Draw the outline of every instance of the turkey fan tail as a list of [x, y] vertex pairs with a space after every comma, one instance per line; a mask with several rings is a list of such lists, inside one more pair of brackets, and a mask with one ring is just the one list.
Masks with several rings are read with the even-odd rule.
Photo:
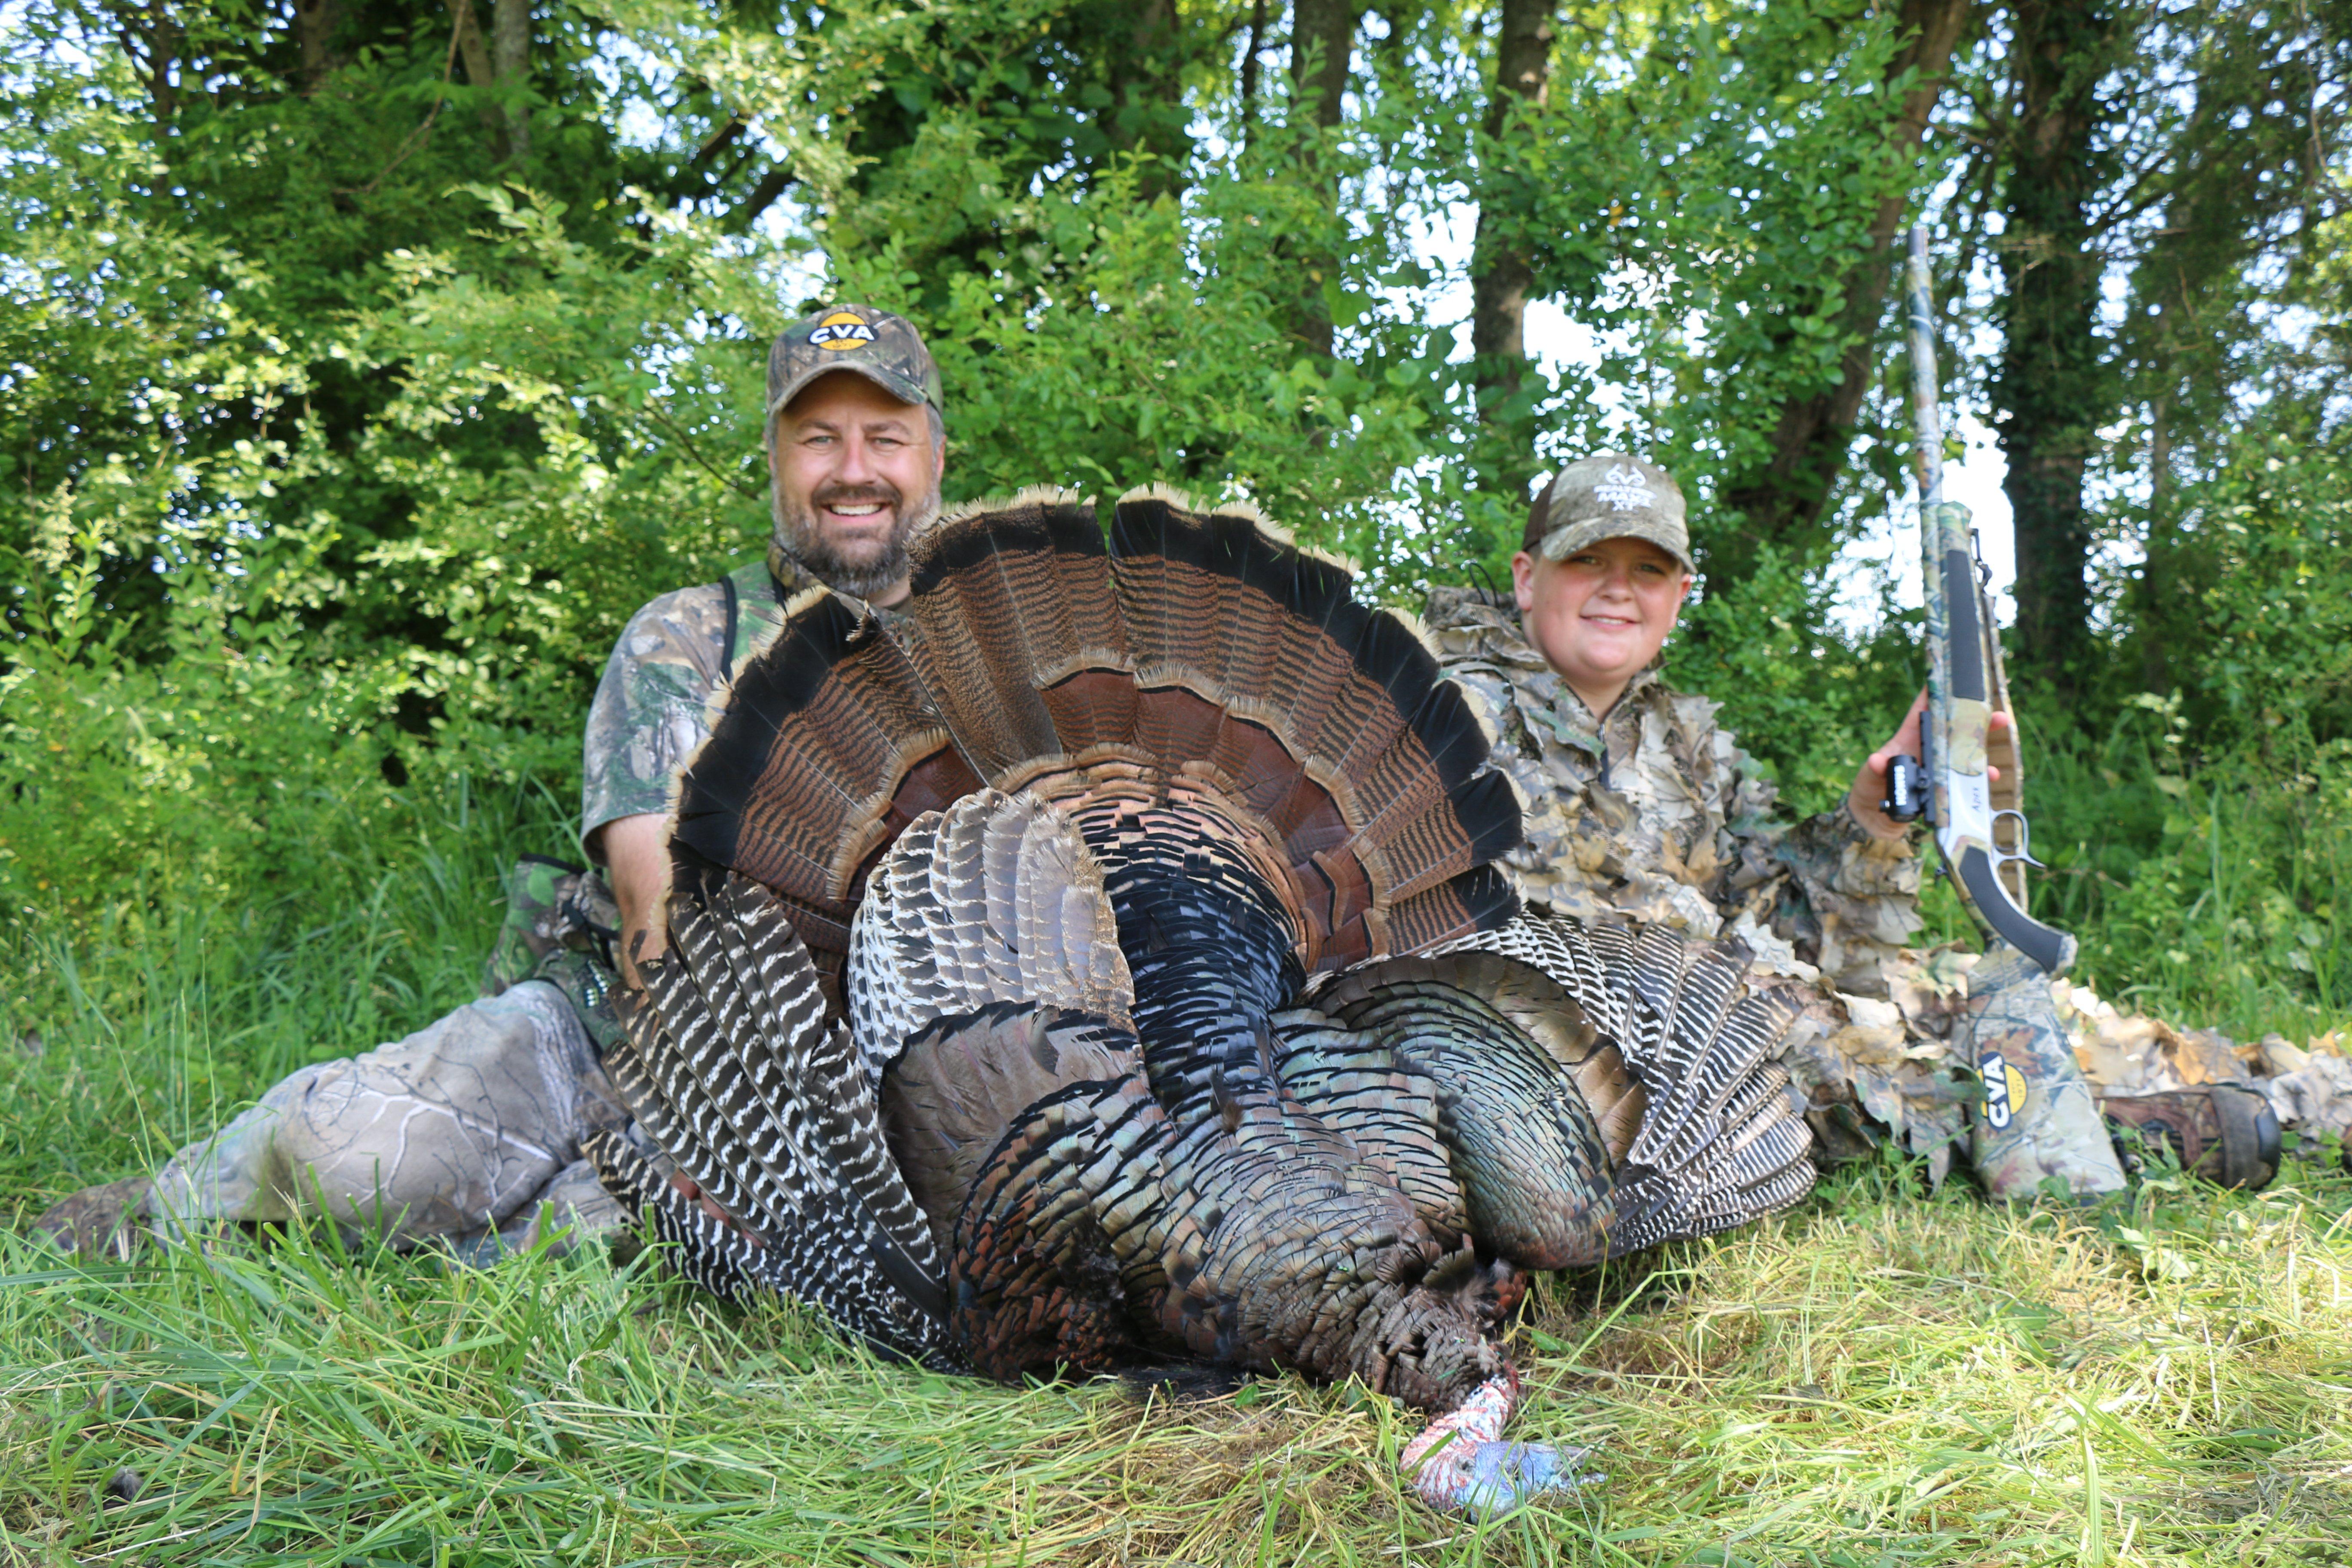
[[1045, 1009], [1100, 1016], [1120, 1028], [1130, 1028], [1133, 993], [1102, 870], [1076, 826], [1037, 799], [984, 789], [913, 824], [873, 873], [853, 925], [850, 963], [852, 1032], [871, 1072], [877, 1079], [905, 1042], [940, 1018], [973, 1014], [993, 1003], [1019, 1000]]
[[[624, 1006], [629, 1040], [611, 1054], [615, 1087], [682, 1173], [751, 1229], [760, 1247], [778, 1249], [792, 1269], [749, 1276], [793, 1291], [855, 1332], [883, 1342], [898, 1337], [910, 1310], [941, 1315], [940, 1265], [929, 1224], [887, 1150], [875, 1093], [843, 1026], [827, 1018], [814, 971], [782, 903], [748, 879], [714, 877], [669, 899], [674, 951], [644, 966], [646, 992]], [[675, 1239], [695, 1258], [711, 1233], [688, 1226]], [[740, 1247], [725, 1266], [741, 1273]]]
[[1493, 736], [1461, 688], [1443, 679], [1418, 632], [1400, 616], [1358, 602], [1349, 567], [1297, 543], [1245, 508], [1202, 510], [1164, 489], [1121, 497], [1111, 530], [1110, 562], [1138, 690], [1136, 744], [1165, 763], [1206, 765], [1227, 795], [1265, 823], [1292, 870], [1312, 971], [1502, 924], [1517, 908], [1507, 880], [1484, 868], [1519, 840], [1520, 805], [1508, 778], [1487, 766]]
[[1811, 1185], [1811, 1134], [1788, 1091], [1788, 1076], [1777, 1061], [1798, 1012], [1784, 997], [1744, 990], [1748, 954], [1736, 943], [1692, 943], [1661, 927], [1587, 926], [1563, 916], [1529, 912], [1502, 930], [1464, 939], [1439, 950], [1442, 956], [1488, 952], [1532, 964], [1577, 1001], [1601, 1035], [1613, 1037], [1647, 1096], [1638, 1131], [1623, 1150], [1618, 1216], [1609, 1237], [1612, 1256], [1676, 1237], [1704, 1235], [1758, 1217], [1799, 1200]]
[[983, 781], [997, 784], [1024, 764], [1128, 743], [1133, 737], [1134, 689], [1120, 611], [1111, 591], [1103, 537], [1091, 503], [1072, 492], [1034, 488], [1005, 502], [981, 502], [943, 519], [915, 542], [908, 614], [892, 626], [931, 705], [942, 715]]
[[677, 785], [672, 839], [675, 883], [688, 887], [716, 868], [738, 870], [774, 892], [835, 994], [846, 954], [851, 914], [865, 871], [908, 822], [976, 788], [981, 782], [953, 742], [944, 719], [929, 709], [903, 653], [847, 600], [815, 589], [793, 600], [777, 637], [715, 700], [710, 734], [688, 764]]
[[984, 783], [1011, 792], [1031, 787], [1049, 797], [1091, 787], [1106, 762], [1212, 791], [1253, 823], [1287, 870], [1302, 942], [1319, 965], [1499, 925], [1517, 908], [1507, 879], [1485, 868], [1519, 837], [1519, 805], [1507, 778], [1486, 766], [1492, 738], [1461, 688], [1440, 678], [1433, 657], [1403, 619], [1354, 600], [1349, 572], [1242, 510], [1201, 511], [1163, 492], [1135, 492], [1119, 501], [1108, 546], [1090, 506], [1061, 492], [1039, 491], [945, 519], [917, 541], [908, 614], [887, 621], [924, 697]]

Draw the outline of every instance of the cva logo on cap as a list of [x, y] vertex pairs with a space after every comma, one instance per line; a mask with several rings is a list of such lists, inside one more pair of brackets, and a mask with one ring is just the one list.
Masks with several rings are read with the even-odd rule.
[[877, 341], [877, 333], [862, 318], [852, 312], [841, 311], [825, 316], [811, 332], [808, 340], [813, 345], [835, 352], [845, 352]]
[[1654, 492], [1644, 484], [1642, 473], [1636, 468], [1624, 465], [1612, 465], [1594, 489], [1596, 498], [1620, 511], [1651, 505], [1655, 499]]

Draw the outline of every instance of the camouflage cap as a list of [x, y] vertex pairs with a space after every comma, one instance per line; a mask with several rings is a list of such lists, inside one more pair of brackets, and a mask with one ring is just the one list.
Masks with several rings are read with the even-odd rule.
[[1663, 468], [1624, 453], [1597, 453], [1564, 467], [1532, 506], [1521, 549], [1556, 562], [1604, 539], [1626, 537], [1646, 540], [1671, 553], [1689, 572], [1696, 572], [1685, 523], [1685, 503], [1677, 484]]
[[940, 373], [915, 327], [904, 318], [859, 304], [828, 304], [778, 335], [772, 346], [768, 367], [766, 418], [772, 426], [778, 412], [816, 379], [833, 371], [848, 371], [863, 376], [902, 403], [927, 405], [944, 415]]

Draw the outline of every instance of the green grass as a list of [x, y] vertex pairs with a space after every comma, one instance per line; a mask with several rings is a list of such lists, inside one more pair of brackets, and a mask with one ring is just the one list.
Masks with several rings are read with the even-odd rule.
[[[1223, 1563], [2343, 1563], [2352, 1552], [2352, 1183], [2296, 1166], [2287, 1185], [2255, 1198], [2151, 1188], [2129, 1213], [2091, 1218], [1913, 1197], [1891, 1169], [1842, 1181], [1788, 1219], [1544, 1293], [1521, 1335], [1532, 1394], [1518, 1435], [1596, 1444], [1603, 1483], [1484, 1530], [1428, 1512], [1400, 1495], [1392, 1458], [1413, 1423], [1381, 1398], [1283, 1380], [1175, 1406], [1103, 1384], [1006, 1390], [872, 1363], [785, 1310], [732, 1314], [637, 1268], [533, 1256], [478, 1274], [312, 1242], [151, 1251], [131, 1266], [79, 1270], [16, 1240], [0, 1241], [0, 1532], [7, 1562]], [[144, 1482], [135, 1501], [108, 1504], [106, 1484], [126, 1468]]]
[[[1219, 1400], [1173, 1405], [1104, 1384], [1007, 1390], [873, 1363], [787, 1310], [729, 1312], [639, 1267], [531, 1256], [478, 1273], [308, 1237], [142, 1252], [131, 1265], [80, 1269], [14, 1236], [0, 1237], [0, 1563], [2337, 1563], [2352, 1552], [2352, 1178], [2312, 1160], [2256, 1197], [2223, 1194], [2173, 1177], [2104, 1215], [1989, 1209], [1957, 1189], [1928, 1197], [1899, 1162], [1849, 1172], [1775, 1223], [1539, 1289], [1518, 1340], [1532, 1394], [1515, 1435], [1593, 1444], [1605, 1482], [1486, 1529], [1431, 1513], [1401, 1494], [1392, 1458], [1416, 1424], [1377, 1396], [1276, 1379]], [[467, 995], [497, 913], [496, 868], [516, 850], [561, 843], [547, 800], [420, 800], [404, 839], [326, 865], [304, 897], [240, 915], [119, 891], [116, 900], [0, 932], [0, 1202], [19, 1222], [65, 1189], [144, 1167], [297, 1063], [398, 1034]], [[106, 1489], [126, 1469], [142, 1483], [128, 1503]]]

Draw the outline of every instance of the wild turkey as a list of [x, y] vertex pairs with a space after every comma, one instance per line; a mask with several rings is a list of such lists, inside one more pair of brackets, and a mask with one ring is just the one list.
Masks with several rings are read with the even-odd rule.
[[906, 611], [870, 611], [819, 592], [794, 602], [778, 638], [735, 682], [677, 792], [667, 944], [608, 1065], [646, 1140], [606, 1135], [591, 1149], [608, 1186], [668, 1239], [685, 1273], [720, 1295], [782, 1290], [887, 1352], [999, 1377], [1181, 1360], [1360, 1379], [1441, 1417], [1407, 1458], [1458, 1436], [1417, 1478], [1432, 1502], [1488, 1509], [1559, 1478], [1559, 1456], [1497, 1441], [1517, 1391], [1502, 1337], [1527, 1276], [1730, 1226], [1794, 1201], [1810, 1185], [1809, 1139], [1771, 1056], [1789, 1016], [1742, 988], [1744, 953], [1527, 912], [1491, 860], [1517, 838], [1518, 809], [1480, 721], [1402, 620], [1354, 601], [1348, 572], [1244, 512], [1202, 512], [1161, 491], [1123, 497], [1106, 540], [1090, 504], [1040, 491], [942, 521], [920, 542]]

